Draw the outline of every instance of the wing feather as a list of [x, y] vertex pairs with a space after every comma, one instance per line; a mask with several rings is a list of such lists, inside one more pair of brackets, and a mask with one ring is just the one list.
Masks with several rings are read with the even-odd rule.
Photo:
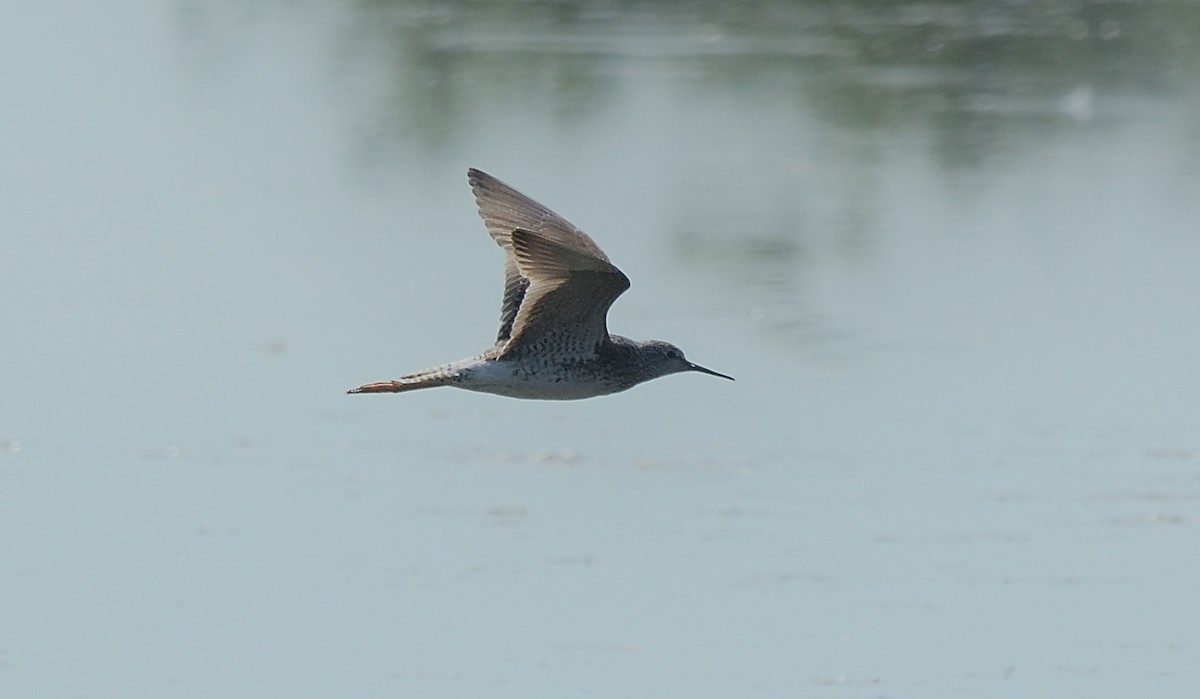
[[502, 354], [518, 353], [527, 349], [583, 358], [593, 356], [600, 344], [610, 340], [605, 319], [612, 304], [630, 285], [628, 278], [609, 262], [530, 231], [516, 228], [510, 236], [516, 262], [522, 276], [530, 281], [511, 329], [511, 335]]
[[472, 188], [479, 213], [489, 233], [506, 254], [504, 291], [497, 345], [502, 345], [512, 337], [518, 313], [530, 289], [530, 280], [523, 275], [515, 258], [511, 238], [513, 231], [519, 229], [528, 231], [579, 253], [607, 263], [608, 257], [589, 236], [561, 216], [507, 184], [478, 169], [468, 169], [468, 180]]

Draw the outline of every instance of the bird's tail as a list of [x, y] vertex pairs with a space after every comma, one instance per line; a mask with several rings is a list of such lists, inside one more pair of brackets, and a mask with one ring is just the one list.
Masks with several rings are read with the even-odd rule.
[[350, 394], [371, 393], [396, 393], [447, 385], [454, 382], [455, 374], [443, 367], [403, 375], [398, 379], [368, 383], [346, 391]]

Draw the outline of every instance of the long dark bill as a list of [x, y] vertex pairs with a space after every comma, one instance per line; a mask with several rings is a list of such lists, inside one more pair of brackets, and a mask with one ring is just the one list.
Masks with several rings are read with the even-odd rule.
[[733, 377], [717, 372], [696, 364], [690, 364], [690, 370], [699, 372], [730, 380], [735, 380]]

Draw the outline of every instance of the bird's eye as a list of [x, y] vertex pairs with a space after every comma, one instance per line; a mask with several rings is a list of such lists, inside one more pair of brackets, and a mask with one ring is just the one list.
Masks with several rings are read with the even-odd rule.
[[674, 349], [669, 349], [666, 353], [667, 358], [675, 360], [680, 359], [682, 355], [678, 350]]

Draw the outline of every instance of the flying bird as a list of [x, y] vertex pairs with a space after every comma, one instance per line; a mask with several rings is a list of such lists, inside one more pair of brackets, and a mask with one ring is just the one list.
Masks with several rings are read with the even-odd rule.
[[681, 372], [698, 372], [731, 380], [733, 378], [690, 362], [677, 346], [660, 340], [636, 341], [608, 332], [606, 318], [612, 303], [631, 285], [627, 277], [586, 233], [546, 207], [485, 172], [472, 168], [467, 173], [480, 215], [490, 235], [505, 252], [505, 279], [499, 331], [494, 345], [477, 356], [387, 380], [364, 384], [347, 393], [394, 393], [445, 386], [524, 399], [561, 400], [584, 399], [623, 391], [652, 379]]

